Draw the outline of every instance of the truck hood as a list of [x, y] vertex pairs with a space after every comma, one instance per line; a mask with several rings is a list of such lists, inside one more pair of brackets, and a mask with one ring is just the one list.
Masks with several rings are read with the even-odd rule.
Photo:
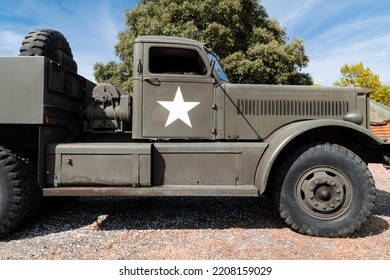
[[244, 139], [264, 138], [269, 136], [275, 130], [289, 123], [306, 120], [333, 119], [351, 121], [367, 128], [369, 111], [368, 113], [368, 91], [364, 89], [348, 87], [343, 88], [339, 87], [292, 86], [270, 85], [251, 85], [231, 84], [225, 83], [221, 87], [225, 95], [225, 124], [227, 135], [234, 135], [235, 138]]

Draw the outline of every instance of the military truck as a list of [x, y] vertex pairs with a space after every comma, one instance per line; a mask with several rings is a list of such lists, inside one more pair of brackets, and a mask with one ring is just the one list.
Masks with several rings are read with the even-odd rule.
[[0, 57], [0, 235], [4, 236], [31, 217], [37, 210], [42, 196], [146, 196], [150, 197], [163, 196], [271, 196], [282, 219], [294, 230], [307, 235], [331, 237], [344, 237], [351, 234], [368, 219], [374, 206], [376, 195], [375, 183], [366, 163], [382, 163], [390, 166], [390, 145], [369, 131], [370, 102], [368, 89], [358, 88], [231, 84], [222, 69], [216, 54], [204, 44], [189, 39], [154, 36], [138, 37], [134, 43], [133, 92], [127, 92], [114, 84], [96, 84], [77, 74], [77, 66], [67, 40], [59, 31], [40, 29], [30, 33], [23, 42], [18, 57]]

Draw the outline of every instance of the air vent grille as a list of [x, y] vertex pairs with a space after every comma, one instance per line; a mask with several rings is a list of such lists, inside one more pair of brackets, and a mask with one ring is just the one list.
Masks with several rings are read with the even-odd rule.
[[348, 101], [338, 100], [309, 100], [287, 99], [260, 99], [238, 98], [237, 101], [237, 114], [260, 116], [333, 116], [342, 116], [348, 112]]

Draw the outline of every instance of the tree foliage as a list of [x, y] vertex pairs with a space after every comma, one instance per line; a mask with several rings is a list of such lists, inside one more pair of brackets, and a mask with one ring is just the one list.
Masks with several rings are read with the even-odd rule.
[[379, 75], [373, 73], [369, 68], [365, 68], [362, 62], [354, 65], [350, 65], [346, 64], [342, 66], [340, 70], [341, 74], [340, 80], [334, 83], [334, 85], [347, 87], [348, 86], [363, 87], [368, 88], [371, 90], [377, 90], [381, 85], [380, 79]]
[[233, 82], [275, 84], [312, 84], [312, 79], [310, 75], [301, 71], [308, 65], [308, 58], [305, 54], [305, 50], [303, 42], [297, 39], [287, 42], [285, 29], [281, 27], [277, 21], [269, 19], [264, 7], [259, 4], [258, 0], [140, 0], [138, 5], [126, 12], [126, 29], [118, 34], [119, 41], [115, 47], [116, 54], [120, 60], [119, 64], [113, 61], [95, 64], [95, 78], [100, 82], [107, 81], [117, 83], [128, 90], [131, 86], [133, 41], [137, 36], [146, 35], [160, 35], [184, 37], [204, 42], [220, 56], [222, 65], [229, 78]]
[[352, 65], [345, 64], [340, 68], [341, 76], [340, 80], [334, 83], [335, 86], [347, 86], [362, 87], [370, 89], [371, 93], [370, 97], [374, 100], [379, 102], [385, 105], [390, 106], [390, 86], [382, 84], [379, 76], [371, 71], [370, 68], [364, 66], [361, 61], [360, 63]]
[[376, 92], [371, 95], [371, 98], [385, 105], [390, 107], [390, 86], [388, 85], [382, 85]]

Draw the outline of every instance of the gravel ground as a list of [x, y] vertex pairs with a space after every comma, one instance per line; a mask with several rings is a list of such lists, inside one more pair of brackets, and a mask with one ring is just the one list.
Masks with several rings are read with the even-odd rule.
[[43, 204], [37, 216], [30, 222], [12, 234], [0, 241], [0, 259], [22, 260], [42, 259], [46, 260], [59, 259], [84, 260], [113, 259], [137, 259], [142, 260], [165, 259], [199, 259], [203, 260], [216, 259], [254, 259], [287, 260], [329, 259], [390, 260], [390, 170], [386, 170], [380, 165], [370, 165], [378, 190], [377, 204], [370, 220], [359, 229], [354, 235], [347, 238], [325, 238], [309, 237], [295, 233], [285, 226], [273, 209], [270, 201], [266, 198], [81, 198], [64, 201], [46, 200]]

